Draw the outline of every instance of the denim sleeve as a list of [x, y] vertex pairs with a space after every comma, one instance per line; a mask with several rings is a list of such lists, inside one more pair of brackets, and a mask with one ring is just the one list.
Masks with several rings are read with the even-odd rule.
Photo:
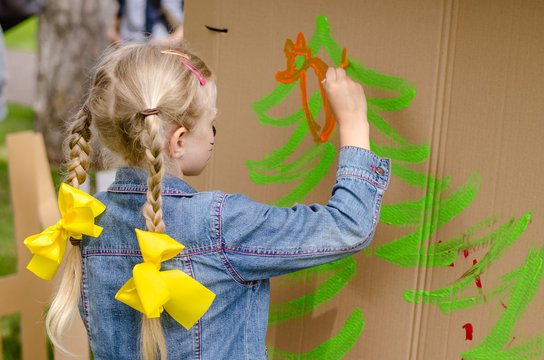
[[340, 151], [336, 182], [327, 205], [296, 205], [290, 208], [280, 208], [259, 203], [239, 194], [230, 194], [225, 197], [220, 214], [222, 255], [237, 279], [245, 281], [255, 281], [335, 261], [346, 257], [368, 246], [372, 238], [379, 219], [379, 212], [383, 194], [388, 185], [390, 173], [390, 160], [381, 158], [369, 151], [354, 147], [343, 147]]

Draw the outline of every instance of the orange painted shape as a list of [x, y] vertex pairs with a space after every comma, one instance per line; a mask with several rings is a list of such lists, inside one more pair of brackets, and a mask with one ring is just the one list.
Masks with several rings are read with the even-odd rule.
[[[302, 105], [309, 130], [316, 143], [327, 141], [333, 133], [336, 122], [328, 104], [328, 100], [325, 93], [322, 82], [325, 78], [325, 73], [329, 66], [321, 59], [311, 55], [311, 48], [307, 47], [306, 40], [302, 32], [298, 34], [295, 44], [292, 40], [287, 39], [284, 48], [284, 52], [287, 59], [286, 69], [282, 71], [277, 72], [275, 77], [277, 81], [285, 84], [292, 83], [300, 79], [300, 88]], [[314, 119], [309, 107], [307, 91], [307, 75], [306, 71], [311, 67], [314, 71], [318, 80], [318, 84], [325, 114], [325, 123], [321, 132], [321, 127]], [[344, 47], [342, 54], [342, 62], [340, 67], [345, 68], [349, 65], [347, 58], [347, 51]], [[295, 64], [297, 56], [304, 56], [304, 61], [298, 69]]]

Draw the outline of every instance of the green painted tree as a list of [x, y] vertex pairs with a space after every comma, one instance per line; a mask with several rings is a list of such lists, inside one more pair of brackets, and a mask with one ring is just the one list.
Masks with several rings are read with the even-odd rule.
[[[428, 291], [408, 289], [402, 294], [407, 302], [424, 303], [436, 306], [447, 315], [451, 311], [480, 305], [502, 296], [501, 304], [508, 303], [503, 314], [489, 335], [474, 349], [461, 355], [466, 360], [489, 359], [535, 359], [542, 351], [542, 335], [526, 340], [524, 344], [503, 351], [514, 334], [516, 323], [533, 297], [542, 279], [542, 262], [544, 250], [532, 251], [519, 269], [503, 276], [500, 285], [475, 296], [466, 295], [470, 284], [478, 284], [480, 275], [504, 254], [505, 250], [521, 236], [531, 219], [531, 213], [510, 220], [492, 230], [498, 220], [496, 216], [484, 220], [450, 240], [434, 244], [430, 239], [443, 225], [451, 221], [471, 204], [478, 192], [482, 180], [478, 171], [473, 172], [463, 184], [446, 196], [445, 192], [450, 189], [450, 176], [439, 179], [411, 169], [410, 165], [424, 162], [429, 158], [430, 150], [428, 144], [416, 145], [407, 140], [388, 124], [380, 114], [404, 109], [410, 105], [415, 96], [415, 86], [400, 78], [379, 73], [363, 66], [358, 60], [349, 58], [348, 76], [366, 86], [386, 90], [397, 95], [389, 98], [367, 98], [369, 123], [389, 144], [378, 144], [371, 139], [371, 149], [375, 154], [392, 159], [392, 174], [414, 188], [424, 190], [422, 197], [415, 200], [382, 206], [380, 222], [391, 226], [415, 228], [410, 234], [384, 243], [374, 251], [374, 255], [402, 267], [449, 267], [461, 254], [477, 247], [487, 249], [486, 255], [476, 263], [454, 284], [445, 288]], [[309, 132], [303, 109], [282, 118], [273, 118], [265, 113], [280, 103], [290, 94], [297, 84], [278, 84], [275, 90], [252, 105], [262, 125], [275, 126], [297, 126], [284, 146], [258, 161], [246, 161], [251, 180], [259, 184], [291, 183], [295, 186], [289, 193], [270, 203], [280, 206], [289, 206], [302, 201], [323, 178], [330, 169], [337, 154], [333, 145], [328, 141], [316, 143], [293, 161], [288, 160]], [[301, 317], [337, 295], [356, 275], [356, 262], [351, 258], [299, 272], [290, 276], [300, 282], [318, 274], [327, 277], [313, 292], [288, 302], [270, 304], [269, 326]], [[272, 348], [270, 353], [274, 358], [289, 359], [339, 359], [349, 352], [362, 332], [364, 325], [361, 309], [355, 308], [338, 334], [307, 353], [291, 353]], [[315, 56], [322, 46], [337, 67], [342, 62], [342, 50], [332, 37], [326, 17], [321, 16], [316, 19], [316, 30], [308, 44]], [[322, 108], [321, 96], [317, 91], [309, 98], [309, 107], [314, 119]], [[483, 232], [489, 232], [479, 237], [474, 236]]]

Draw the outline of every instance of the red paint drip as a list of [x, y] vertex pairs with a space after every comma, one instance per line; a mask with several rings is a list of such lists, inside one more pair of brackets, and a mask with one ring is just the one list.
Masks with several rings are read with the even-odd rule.
[[509, 348], [515, 340], [516, 338], [514, 335], [513, 337], [507, 345], [506, 348]]
[[[454, 262], [453, 262], [448, 266], [450, 267], [454, 267]], [[439, 240], [438, 243], [442, 243], [442, 240]], [[448, 253], [450, 253], [449, 250]]]
[[506, 308], [507, 310], [507, 307], [501, 300], [501, 304], [505, 310]]
[[466, 323], [466, 324], [462, 326], [466, 331], [466, 336], [465, 340], [467, 340], [472, 341], [473, 337], [473, 327], [471, 323]]
[[[477, 287], [481, 289], [482, 288], [482, 284], [480, 278], [480, 277], [478, 274], [475, 278], [475, 282]], [[477, 261], [475, 258], [473, 261], [473, 265], [474, 265], [478, 262]]]
[[467, 258], [469, 255], [469, 251], [468, 249], [464, 249], [463, 252], [465, 258]]

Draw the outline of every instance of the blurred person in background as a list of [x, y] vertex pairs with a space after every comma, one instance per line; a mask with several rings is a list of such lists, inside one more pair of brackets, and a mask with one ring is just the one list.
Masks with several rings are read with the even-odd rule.
[[32, 16], [37, 15], [42, 11], [45, 5], [44, 0], [0, 0], [0, 122], [4, 119], [7, 113], [6, 100], [6, 91], [8, 76], [6, 57], [6, 51], [3, 32], [8, 30]]
[[176, 45], [181, 43], [183, 39], [183, 21], [184, 17], [183, 6], [183, 0], [117, 0], [119, 6], [118, 10], [108, 31], [108, 38], [111, 43], [117, 45], [138, 42], [150, 41], [156, 43]]

